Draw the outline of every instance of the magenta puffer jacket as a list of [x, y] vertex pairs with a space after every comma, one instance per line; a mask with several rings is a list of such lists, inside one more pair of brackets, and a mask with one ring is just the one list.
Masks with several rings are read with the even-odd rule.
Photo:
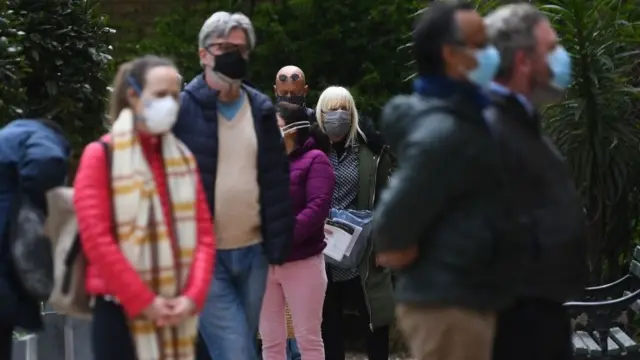
[[294, 213], [296, 217], [292, 247], [287, 262], [305, 259], [318, 254], [322, 252], [326, 245], [324, 238], [324, 223], [330, 212], [330, 206], [335, 184], [335, 175], [327, 155], [316, 147], [313, 139], [309, 138], [302, 147], [297, 148], [289, 154], [290, 164], [290, 192]]

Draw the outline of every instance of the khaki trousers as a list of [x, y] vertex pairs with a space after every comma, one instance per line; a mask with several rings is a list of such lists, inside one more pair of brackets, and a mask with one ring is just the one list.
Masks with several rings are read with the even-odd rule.
[[495, 313], [481, 313], [463, 308], [449, 307], [431, 307], [402, 304], [397, 306], [397, 314], [398, 324], [406, 338], [411, 351], [416, 360], [490, 360], [492, 356], [492, 348], [495, 332], [496, 317]]

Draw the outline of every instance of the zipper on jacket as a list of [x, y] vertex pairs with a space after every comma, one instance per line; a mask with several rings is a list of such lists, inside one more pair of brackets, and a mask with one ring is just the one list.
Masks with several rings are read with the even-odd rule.
[[[372, 333], [374, 329], [372, 322], [372, 314], [371, 307], [368, 296], [366, 288], [366, 284], [369, 274], [369, 259], [371, 255], [373, 250], [373, 246], [371, 245], [366, 257], [366, 271], [364, 275], [363, 284], [363, 291], [365, 302], [369, 316], [369, 328]], [[375, 159], [374, 166], [371, 184], [370, 199], [371, 197], [370, 206], [372, 211], [375, 203], [376, 193], [377, 173], [382, 155], [383, 155], [385, 147], [384, 146], [380, 153]]]
[[369, 257], [371, 256], [372, 248], [368, 251], [367, 258], [366, 272], [364, 275], [363, 286], [362, 284], [364, 298], [368, 313], [369, 317], [369, 328], [371, 332], [373, 332], [372, 315], [371, 307], [370, 304], [366, 288], [366, 284], [369, 274]]
[[372, 211], [375, 203], [377, 193], [376, 189], [377, 181], [377, 173], [379, 166], [380, 161], [384, 153], [384, 151], [386, 147], [383, 147], [380, 153], [375, 159], [374, 167], [373, 176], [371, 184], [370, 196], [371, 200], [370, 205]]

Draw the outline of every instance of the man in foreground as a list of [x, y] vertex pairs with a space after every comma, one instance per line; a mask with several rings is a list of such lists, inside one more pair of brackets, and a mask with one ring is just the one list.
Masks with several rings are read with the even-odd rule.
[[286, 258], [293, 234], [293, 217], [289, 195], [289, 180], [288, 163], [273, 105], [268, 97], [243, 83], [249, 64], [248, 59], [255, 46], [256, 40], [253, 24], [244, 14], [220, 11], [213, 14], [203, 25], [199, 35], [199, 57], [205, 71], [190, 82], [181, 95], [181, 108], [174, 132], [190, 149], [196, 157], [214, 219], [217, 247], [215, 271], [207, 302], [200, 316], [199, 358], [206, 359], [206, 352], [202, 348], [204, 342], [211, 358], [218, 360], [257, 360], [256, 340], [259, 318], [269, 264], [282, 264]]
[[398, 270], [396, 280], [396, 292], [398, 323], [406, 337], [414, 357], [419, 360], [490, 360], [497, 312], [510, 304], [514, 297], [511, 287], [517, 267], [526, 251], [519, 247], [529, 245], [511, 232], [515, 223], [506, 194], [499, 153], [483, 115], [490, 104], [483, 92], [490, 84], [498, 68], [500, 55], [489, 43], [482, 18], [470, 3], [456, 4], [437, 2], [424, 11], [413, 31], [413, 51], [418, 69], [414, 95], [396, 96], [387, 104], [382, 114], [383, 134], [397, 156], [398, 166], [381, 198], [373, 222], [373, 232], [378, 264]]
[[[494, 347], [494, 360], [568, 360], [572, 358], [571, 331], [570, 319], [562, 304], [580, 293], [585, 285], [587, 273], [586, 256], [586, 221], [581, 201], [565, 161], [554, 146], [542, 135], [538, 108], [551, 102], [561, 100], [571, 81], [571, 57], [560, 44], [556, 33], [547, 18], [533, 6], [527, 3], [505, 5], [485, 17], [489, 38], [501, 53], [502, 61], [494, 83], [491, 88], [491, 96], [497, 108], [497, 116], [489, 123], [505, 156], [508, 177], [518, 196], [518, 211], [521, 219], [529, 225], [531, 237], [535, 245], [534, 260], [530, 265], [521, 269], [527, 276], [518, 285], [518, 297], [516, 302], [498, 314], [497, 329]], [[540, 346], [528, 346], [533, 343]]]

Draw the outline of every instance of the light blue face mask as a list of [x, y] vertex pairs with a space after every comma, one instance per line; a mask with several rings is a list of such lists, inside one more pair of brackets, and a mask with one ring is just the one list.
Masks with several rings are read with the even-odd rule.
[[467, 79], [471, 82], [481, 87], [488, 87], [493, 80], [498, 70], [501, 61], [500, 54], [494, 46], [490, 45], [484, 48], [475, 50], [473, 53], [476, 59], [478, 65], [475, 69], [467, 73]]
[[558, 89], [563, 90], [567, 88], [572, 83], [572, 63], [570, 55], [563, 46], [558, 45], [554, 50], [547, 55], [547, 62], [552, 74], [550, 85]]

